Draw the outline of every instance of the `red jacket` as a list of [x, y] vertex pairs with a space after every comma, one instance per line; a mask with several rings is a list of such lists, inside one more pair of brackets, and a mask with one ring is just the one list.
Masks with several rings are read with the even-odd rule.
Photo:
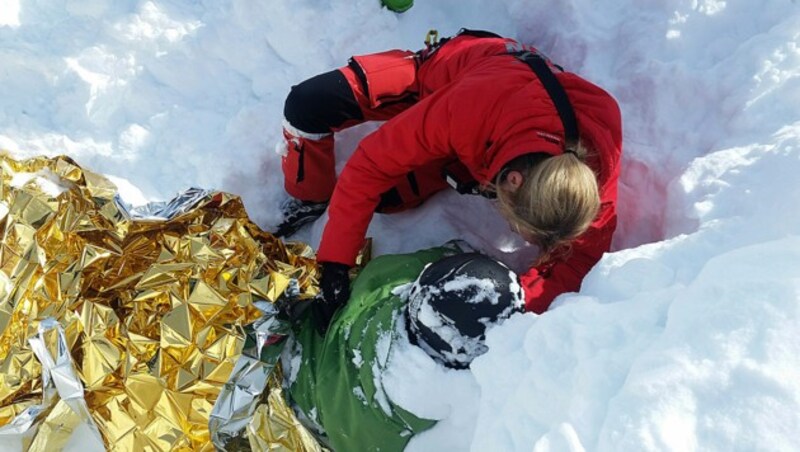
[[[417, 70], [417, 89], [419, 102], [387, 122], [376, 131], [363, 139], [341, 173], [329, 206], [329, 219], [324, 231], [318, 254], [318, 260], [353, 265], [381, 194], [394, 186], [414, 170], [460, 160], [480, 183], [488, 185], [505, 164], [523, 154], [539, 151], [555, 155], [562, 153], [562, 146], [553, 140], [553, 136], [563, 140], [563, 125], [546, 91], [529, 66], [507, 52], [521, 47], [510, 39], [478, 39], [466, 36], [455, 38], [441, 48]], [[616, 101], [604, 90], [574, 74], [553, 70], [567, 93], [576, 115], [582, 142], [593, 152], [587, 163], [598, 175], [602, 205], [600, 212], [588, 231], [573, 242], [570, 254], [529, 270], [521, 278], [526, 290], [526, 308], [537, 313], [545, 311], [555, 297], [564, 292], [578, 290], [583, 277], [609, 248], [616, 225], [616, 197], [622, 141], [620, 112]]]

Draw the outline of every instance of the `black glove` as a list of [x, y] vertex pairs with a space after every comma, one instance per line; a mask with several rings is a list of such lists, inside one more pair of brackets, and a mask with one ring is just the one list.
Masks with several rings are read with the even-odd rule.
[[331, 320], [335, 313], [339, 308], [347, 303], [350, 295], [349, 267], [343, 264], [328, 262], [321, 263], [320, 296], [311, 304], [312, 314], [312, 319], [316, 329], [321, 335], [325, 335]]

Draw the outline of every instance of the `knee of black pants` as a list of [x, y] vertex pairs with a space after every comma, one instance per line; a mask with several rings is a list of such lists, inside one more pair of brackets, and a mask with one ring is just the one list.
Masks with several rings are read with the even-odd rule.
[[328, 133], [339, 127], [346, 122], [352, 120], [359, 121], [363, 120], [363, 114], [345, 77], [338, 69], [311, 78], [293, 87], [286, 99], [284, 107], [284, 118], [295, 128], [308, 133]]

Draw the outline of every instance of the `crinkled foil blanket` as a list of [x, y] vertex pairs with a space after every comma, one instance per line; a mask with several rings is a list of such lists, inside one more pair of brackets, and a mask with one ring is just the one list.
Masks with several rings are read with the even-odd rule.
[[239, 198], [225, 193], [191, 189], [172, 201], [136, 210], [125, 207], [110, 180], [83, 169], [67, 157], [18, 160], [0, 154], [0, 413], [0, 444], [18, 441], [24, 451], [61, 450], [77, 427], [101, 439], [107, 450], [319, 450], [319, 446], [300, 425], [282, 398], [278, 362], [281, 341], [288, 332], [288, 322], [279, 318], [276, 302], [310, 298], [318, 292], [313, 252], [303, 244], [286, 245], [251, 222]]

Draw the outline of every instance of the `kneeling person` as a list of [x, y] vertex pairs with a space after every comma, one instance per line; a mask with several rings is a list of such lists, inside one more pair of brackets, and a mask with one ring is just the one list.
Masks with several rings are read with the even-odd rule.
[[478, 253], [454, 254], [448, 248], [435, 248], [411, 254], [383, 256], [372, 261], [354, 282], [350, 300], [335, 316], [326, 335], [320, 336], [309, 317], [297, 326], [295, 356], [301, 356], [301, 361], [285, 371], [290, 379], [288, 394], [299, 412], [334, 450], [402, 450], [413, 436], [434, 426], [436, 421], [417, 417], [390, 399], [382, 387], [382, 373], [388, 366], [393, 347], [419, 346], [438, 363], [446, 367], [460, 369], [468, 367], [474, 358], [487, 351], [484, 341], [486, 328], [499, 323], [524, 309], [524, 295], [516, 274], [500, 263]]

